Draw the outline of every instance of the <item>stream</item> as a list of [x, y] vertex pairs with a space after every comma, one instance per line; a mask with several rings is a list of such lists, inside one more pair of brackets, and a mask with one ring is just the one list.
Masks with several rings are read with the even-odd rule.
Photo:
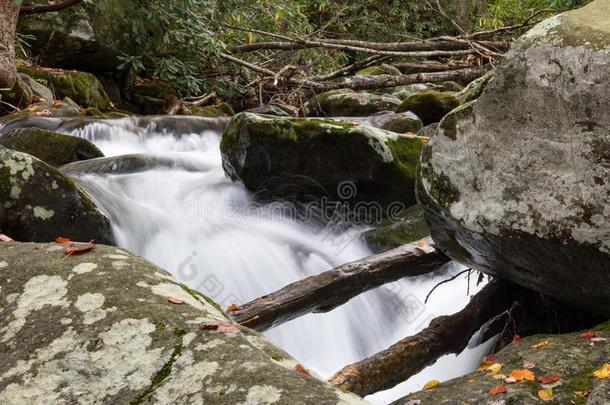
[[[257, 204], [241, 183], [233, 183], [223, 172], [219, 147], [222, 123], [217, 122], [206, 129], [189, 130], [190, 125], [171, 125], [164, 127], [155, 122], [127, 119], [92, 121], [86, 125], [62, 131], [93, 141], [108, 157], [137, 153], [174, 163], [170, 165], [153, 165], [137, 172], [86, 173], [77, 175], [77, 179], [110, 218], [118, 245], [144, 257], [170, 272], [190, 287], [212, 298], [225, 308], [231, 304], [239, 305], [298, 280], [372, 254], [360, 237], [365, 227], [341, 223], [328, 224], [318, 219], [296, 217], [285, 203]], [[346, 365], [371, 355], [426, 327], [433, 317], [457, 312], [468, 303], [467, 289], [473, 295], [483, 286], [476, 286], [476, 276], [469, 280], [462, 277], [437, 289], [425, 306], [424, 298], [434, 285], [462, 270], [461, 266], [451, 263], [441, 275], [399, 281], [361, 295], [329, 313], [307, 315], [265, 332], [266, 336], [316, 373], [326, 378]], [[421, 388], [429, 379], [445, 380], [470, 372], [476, 368], [489, 347], [490, 342], [475, 347], [474, 337], [469, 347], [458, 356], [449, 355], [393, 389], [367, 397], [372, 403], [384, 404]], [[167, 117], [163, 120], [182, 120], [188, 124], [189, 117]], [[173, 131], [166, 128], [185, 127], [183, 131]]]

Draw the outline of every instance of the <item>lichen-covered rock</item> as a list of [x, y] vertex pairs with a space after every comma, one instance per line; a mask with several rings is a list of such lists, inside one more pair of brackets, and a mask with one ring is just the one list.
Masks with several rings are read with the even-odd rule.
[[398, 113], [410, 111], [417, 115], [422, 121], [426, 125], [438, 122], [448, 113], [455, 108], [459, 106], [459, 101], [453, 93], [441, 92], [434, 90], [430, 90], [413, 94], [401, 102], [396, 111]]
[[86, 254], [67, 256], [63, 253], [64, 246], [55, 244], [0, 243], [0, 353], [0, 404], [64, 403], [151, 404], [189, 403], [228, 405], [243, 404], [364, 404], [358, 397], [341, 391], [320, 380], [296, 371], [297, 361], [270, 343], [262, 335], [233, 323], [212, 300], [179, 283], [168, 273], [142, 259], [117, 248], [98, 246]]
[[[601, 380], [594, 377], [593, 372], [601, 368], [610, 359], [610, 327], [608, 323], [597, 327], [598, 338], [592, 340], [579, 337], [580, 333], [561, 335], [539, 335], [525, 338], [502, 349], [493, 361], [503, 366], [496, 374], [510, 375], [512, 370], [523, 370], [525, 362], [532, 364], [530, 370], [538, 379], [545, 376], [558, 375], [559, 379], [553, 383], [543, 384], [537, 380], [506, 384], [506, 392], [495, 395], [490, 394], [491, 389], [505, 383], [502, 379], [494, 378], [494, 374], [488, 370], [475, 372], [443, 383], [432, 389], [415, 393], [393, 403], [393, 405], [406, 405], [410, 404], [431, 405], [477, 404], [484, 405], [508, 404], [531, 405], [543, 403], [537, 392], [546, 389], [552, 389], [551, 404], [576, 404], [580, 405], [607, 404], [610, 399], [608, 388], [608, 379]], [[539, 348], [531, 347], [541, 343], [543, 347]]]
[[421, 149], [425, 139], [417, 136], [401, 135], [381, 130], [338, 121], [320, 119], [268, 117], [243, 112], [232, 119], [223, 134], [221, 149], [225, 171], [232, 179], [241, 179], [247, 188], [255, 192], [262, 198], [326, 197], [335, 201], [377, 203], [380, 208], [398, 208], [412, 205], [414, 198], [413, 182]]
[[419, 195], [436, 242], [447, 254], [471, 267], [525, 286], [590, 311], [610, 315], [610, 204], [610, 117], [607, 106], [610, 83], [607, 79], [610, 65], [610, 3], [603, 1], [594, 1], [584, 8], [556, 16], [542, 22], [522, 37], [497, 70], [496, 75], [479, 98], [456, 109], [442, 121], [436, 135], [422, 153]]
[[109, 109], [111, 102], [101, 82], [93, 75], [87, 72], [83, 72], [25, 66], [18, 66], [19, 72], [26, 74], [36, 81], [41, 82], [47, 87], [52, 89], [57, 99], [68, 97], [83, 107], [93, 107], [103, 110]]
[[96, 158], [105, 156], [95, 145], [84, 139], [35, 128], [21, 128], [0, 136], [0, 146], [29, 154], [55, 167], [78, 161]]
[[373, 115], [369, 118], [371, 123], [374, 127], [398, 133], [416, 133], [423, 128], [423, 123], [415, 114], [409, 111], [402, 113], [397, 113], [390, 111], [385, 111]]
[[373, 252], [378, 253], [386, 251], [427, 237], [431, 233], [420, 207], [416, 205], [405, 209], [391, 218], [387, 218], [375, 225], [373, 229], [365, 232], [362, 236]]
[[357, 93], [350, 90], [343, 89], [327, 92], [319, 95], [306, 102], [303, 107], [304, 116], [344, 117], [362, 117], [371, 115], [381, 111], [393, 110], [400, 104], [400, 100], [392, 96], [366, 93]]
[[0, 230], [17, 241], [52, 242], [56, 237], [61, 236], [76, 240], [88, 241], [93, 240], [99, 243], [113, 243], [109, 220], [99, 211], [87, 195], [67, 177], [45, 163], [30, 155], [20, 152], [10, 150], [0, 146]]
[[386, 64], [382, 64], [382, 65], [365, 68], [357, 72], [358, 75], [370, 76], [389, 75], [396, 76], [401, 74], [400, 70], [394, 66]]

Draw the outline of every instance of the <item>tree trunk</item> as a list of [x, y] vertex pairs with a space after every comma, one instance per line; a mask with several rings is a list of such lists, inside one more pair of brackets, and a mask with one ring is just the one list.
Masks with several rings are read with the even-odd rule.
[[460, 353], [467, 345], [471, 337], [487, 322], [510, 308], [521, 296], [525, 290], [520, 287], [497, 280], [493, 281], [477, 294], [463, 310], [453, 315], [438, 317], [431, 321], [430, 326], [414, 336], [405, 338], [387, 349], [359, 362], [347, 366], [330, 378], [328, 382], [364, 397], [373, 393], [391, 388], [411, 377], [433, 363], [442, 356], [449, 353]]
[[433, 272], [449, 261], [444, 254], [435, 249], [431, 238], [427, 238], [421, 243], [414, 243], [343, 265], [331, 270], [291, 284], [273, 293], [256, 299], [228, 313], [241, 324], [260, 332], [311, 312], [327, 312], [343, 304], [360, 294], [387, 283], [393, 282], [405, 277], [411, 277]]
[[16, 27], [20, 6], [16, 4], [15, 0], [0, 0], [0, 89], [12, 89], [15, 83], [17, 75], [15, 60], [15, 47], [14, 49]]

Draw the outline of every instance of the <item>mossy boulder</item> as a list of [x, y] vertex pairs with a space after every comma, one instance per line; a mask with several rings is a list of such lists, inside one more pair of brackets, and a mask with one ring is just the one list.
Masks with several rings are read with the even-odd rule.
[[63, 252], [64, 244], [0, 243], [0, 282], [3, 300], [0, 310], [0, 351], [4, 354], [0, 366], [0, 404], [40, 403], [159, 404], [180, 403], [229, 405], [240, 404], [306, 404], [353, 405], [366, 403], [355, 395], [343, 392], [322, 380], [299, 371], [303, 366], [260, 334], [234, 323], [211, 299], [178, 282], [172, 275], [141, 258], [120, 249], [100, 245], [85, 254], [66, 256]]
[[484, 75], [468, 84], [464, 89], [459, 92], [456, 96], [461, 104], [465, 104], [466, 103], [474, 100], [480, 96], [489, 82], [495, 75], [495, 70], [491, 70]]
[[[42, 101], [35, 103], [20, 111], [11, 113], [0, 117], [0, 123], [7, 123], [19, 121], [24, 121], [32, 119], [43, 118], [76, 117], [83, 115], [83, 110], [72, 100], [67, 97], [62, 100], [48, 101]], [[2, 130], [6, 129], [4, 126]]]
[[196, 106], [191, 106], [187, 107], [189, 111], [190, 115], [196, 116], [209, 117], [229, 117], [235, 115], [235, 113], [231, 106], [226, 103], [220, 103], [216, 104], [202, 107]]
[[418, 194], [437, 245], [450, 256], [470, 267], [540, 292], [577, 307], [610, 317], [610, 296], [606, 287], [610, 284], [610, 212], [608, 205], [610, 194], [610, 117], [607, 106], [610, 83], [607, 79], [610, 66], [610, 29], [606, 23], [610, 18], [610, 5], [603, 1], [594, 1], [583, 8], [556, 16], [542, 22], [522, 37], [503, 61], [479, 98], [456, 109], [443, 119], [434, 137], [423, 151]]
[[299, 111], [294, 107], [278, 103], [270, 103], [270, 104], [257, 107], [249, 109], [245, 111], [250, 113], [268, 115], [284, 117], [299, 117]]
[[[608, 388], [608, 379], [603, 380], [594, 377], [593, 373], [607, 363], [610, 356], [609, 333], [607, 324], [598, 326], [597, 338], [593, 339], [580, 338], [580, 333], [560, 335], [538, 335], [525, 338], [502, 349], [492, 361], [503, 366], [496, 375], [488, 370], [476, 372], [444, 382], [432, 389], [411, 394], [393, 403], [395, 405], [419, 404], [424, 405], [481, 404], [516, 404], [531, 405], [543, 403], [538, 394], [541, 390], [552, 389], [552, 399], [547, 403], [554, 404], [607, 404], [610, 400], [610, 392]], [[525, 362], [532, 364], [530, 371], [538, 378], [554, 375], [559, 376], [557, 381], [545, 384], [535, 379], [531, 381], [524, 380], [506, 385], [506, 392], [495, 395], [490, 394], [491, 389], [504, 383], [503, 379], [493, 378], [499, 374], [510, 375], [512, 370], [523, 370]], [[541, 348], [531, 347], [543, 343]], [[593, 402], [596, 398], [602, 402]]]
[[57, 133], [36, 128], [24, 128], [15, 130], [0, 136], [0, 146], [29, 154], [55, 167], [78, 161], [96, 158], [105, 156], [95, 145], [84, 139], [72, 136]]
[[101, 82], [93, 75], [87, 72], [83, 72], [27, 66], [22, 65], [18, 67], [19, 72], [26, 74], [35, 80], [49, 88], [53, 91], [56, 99], [61, 99], [67, 96], [83, 107], [93, 107], [103, 110], [109, 109], [111, 102]]
[[407, 208], [392, 216], [374, 225], [374, 228], [362, 234], [363, 238], [373, 252], [380, 253], [427, 237], [430, 233], [430, 231], [420, 206], [415, 205]]
[[401, 71], [397, 68], [391, 65], [385, 64], [377, 66], [373, 66], [362, 69], [356, 73], [359, 75], [368, 76], [390, 75], [394, 76], [401, 75]]
[[299, 200], [325, 198], [348, 203], [369, 202], [379, 209], [379, 216], [386, 216], [389, 208], [404, 207], [414, 204], [413, 186], [419, 154], [425, 139], [416, 136], [400, 135], [381, 130], [333, 120], [260, 116], [243, 112], [232, 119], [223, 134], [221, 149], [225, 171], [233, 180], [242, 180], [247, 188], [263, 199], [292, 198]]
[[336, 91], [324, 93], [306, 102], [304, 110], [306, 116], [345, 117], [362, 117], [371, 115], [381, 111], [393, 110], [400, 104], [400, 100], [392, 96], [366, 93], [357, 93], [352, 91], [336, 90]]
[[399, 113], [410, 111], [417, 115], [422, 121], [425, 126], [439, 121], [448, 113], [455, 108], [459, 106], [459, 102], [455, 95], [451, 93], [440, 92], [435, 90], [430, 90], [413, 94], [402, 101], [396, 110]]
[[88, 196], [70, 179], [49, 165], [30, 155], [5, 148], [0, 145], [0, 202], [0, 230], [17, 241], [32, 241], [39, 242], [52, 241], [60, 235], [74, 240], [88, 241], [93, 240], [100, 243], [113, 243], [109, 220], [96, 207]]
[[398, 133], [416, 133], [423, 128], [423, 123], [416, 115], [409, 111], [401, 113], [395, 113], [391, 111], [387, 111], [385, 112], [381, 112], [373, 115], [369, 118], [371, 123], [374, 127]]

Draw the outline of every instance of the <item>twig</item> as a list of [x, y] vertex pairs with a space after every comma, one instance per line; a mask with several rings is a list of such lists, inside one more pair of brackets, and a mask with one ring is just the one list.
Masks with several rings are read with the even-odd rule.
[[460, 272], [454, 276], [448, 279], [442, 281], [435, 285], [426, 296], [424, 303], [425, 304], [427, 303], [432, 293], [440, 286], [444, 284], [452, 281], [459, 277], [459, 276], [463, 274], [471, 271], [473, 269], [467, 269], [465, 270]]

